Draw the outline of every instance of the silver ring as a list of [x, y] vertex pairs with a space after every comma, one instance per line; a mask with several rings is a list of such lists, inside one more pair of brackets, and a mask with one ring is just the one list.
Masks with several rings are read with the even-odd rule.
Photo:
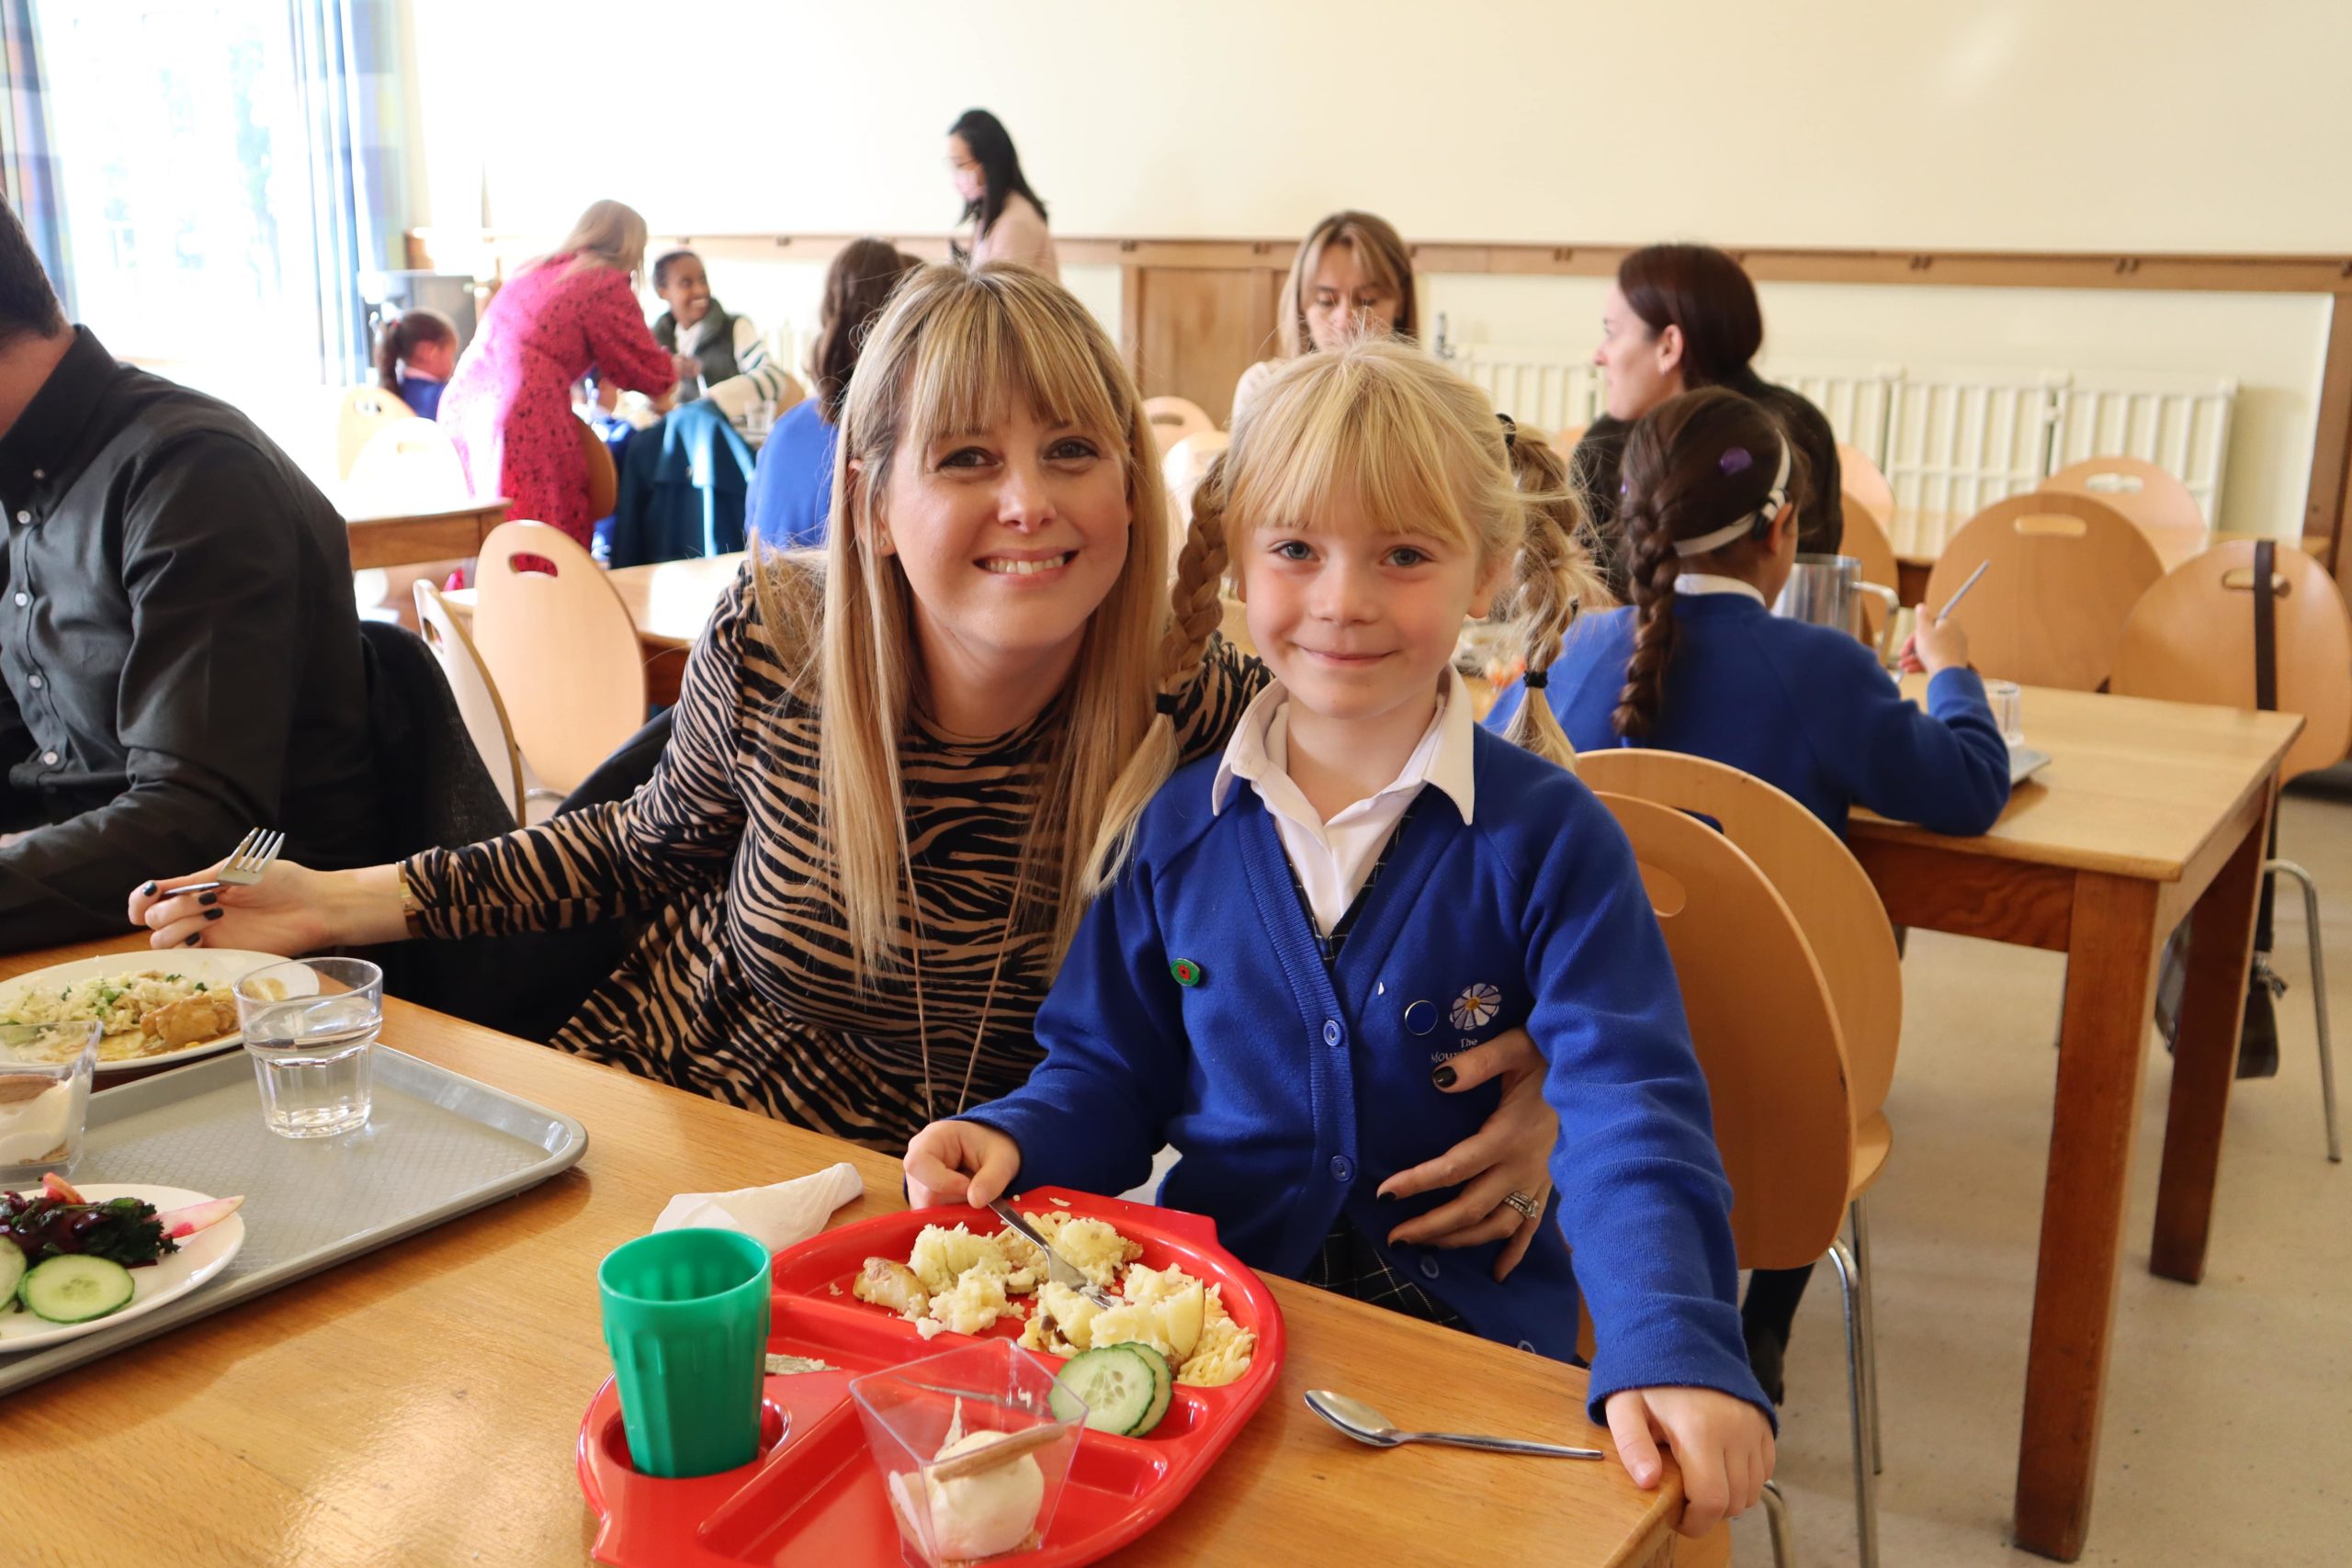
[[1527, 1219], [1540, 1219], [1544, 1207], [1532, 1197], [1523, 1192], [1512, 1191], [1504, 1198], [1503, 1202]]

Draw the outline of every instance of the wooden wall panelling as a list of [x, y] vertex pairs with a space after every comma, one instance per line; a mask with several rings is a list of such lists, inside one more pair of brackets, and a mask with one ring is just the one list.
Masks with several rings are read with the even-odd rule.
[[1133, 327], [1132, 349], [1139, 379], [1146, 396], [1180, 396], [1195, 402], [1222, 426], [1229, 415], [1232, 389], [1241, 372], [1264, 355], [1273, 326], [1272, 292], [1265, 287], [1263, 267], [1212, 268], [1141, 265], [1127, 269], [1124, 277], [1134, 285], [1135, 304], [1123, 306], [1123, 316]]

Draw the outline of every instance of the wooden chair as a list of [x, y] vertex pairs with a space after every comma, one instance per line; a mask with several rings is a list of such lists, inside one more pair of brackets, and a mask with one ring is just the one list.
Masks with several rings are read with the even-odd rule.
[[1712, 760], [1645, 748], [1623, 748], [1581, 754], [1577, 762], [1577, 776], [1598, 792], [1637, 798], [1710, 818], [1761, 871], [1789, 907], [1822, 972], [1838, 1016], [1845, 1051], [1855, 1144], [1847, 1198], [1860, 1312], [1863, 1389], [1870, 1403], [1873, 1470], [1883, 1471], [1866, 1199], [1891, 1153], [1892, 1132], [1883, 1108], [1892, 1084], [1902, 1024], [1901, 953], [1878, 891], [1843, 840], [1794, 798], [1764, 781]]
[[647, 682], [638, 633], [618, 593], [588, 552], [559, 529], [536, 522], [510, 522], [493, 529], [484, 541], [477, 568], [473, 643], [504, 702], [514, 736], [529, 768], [548, 786], [567, 795], [646, 721]]
[[413, 597], [421, 636], [443, 669], [465, 727], [490, 773], [507, 802], [517, 824], [526, 822], [526, 785], [522, 760], [504, 705], [464, 623], [430, 581], [420, 580], [413, 584]]
[[1981, 562], [1991, 566], [1959, 612], [1970, 637], [1973, 660], [1984, 673], [2025, 683], [2085, 691], [2098, 690], [2107, 681], [2126, 619], [2140, 597], [2164, 575], [2156, 551], [2143, 533], [2106, 502], [2073, 494], [2037, 493], [2008, 498], [1979, 512], [1947, 543], [1929, 577], [1921, 614], [1934, 614], [1960, 589]]
[[[1766, 874], [1735, 841], [1681, 809], [1605, 791], [1599, 795], [1625, 831], [1673, 960], [1697, 1055], [1709, 1087], [1714, 1134], [1735, 1197], [1731, 1223], [1740, 1267], [1793, 1269], [1829, 1257], [1838, 1276], [1846, 1317], [1859, 1552], [1861, 1568], [1876, 1568], [1875, 1429], [1868, 1390], [1860, 1271], [1840, 1233], [1856, 1161], [1855, 1121], [1847, 1055], [1828, 984], [1795, 915]], [[1723, 797], [1736, 804], [1743, 796], [1735, 787]]]
[[617, 470], [610, 448], [602, 435], [585, 420], [575, 419], [587, 473], [588, 517], [600, 520], [614, 512], [617, 502], [618, 485]]
[[371, 513], [424, 513], [464, 504], [472, 495], [464, 465], [448, 435], [434, 421], [405, 417], [383, 424], [369, 437], [352, 466], [345, 489], [349, 501]]
[[2041, 482], [2040, 492], [2084, 495], [2112, 506], [2149, 537], [2166, 570], [2176, 568], [2206, 548], [2211, 528], [2194, 496], [2177, 478], [2154, 463], [2126, 456], [2094, 457], [2067, 466]]
[[1873, 459], [1860, 447], [1849, 443], [1838, 443], [1836, 449], [1838, 457], [1841, 493], [1871, 510], [1884, 531], [1892, 528], [1897, 508], [1896, 499], [1888, 479]]
[[[1862, 580], [1899, 592], [1901, 584], [1896, 558], [1881, 517], [1849, 491], [1841, 494], [1843, 527], [1840, 553], [1860, 561]], [[1875, 649], [1887, 614], [1886, 605], [1874, 595], [1861, 596], [1863, 639]]]
[[1216, 423], [1196, 404], [1182, 397], [1161, 396], [1145, 400], [1143, 407], [1146, 417], [1159, 439], [1161, 450], [1166, 452], [1186, 437], [1217, 431]]
[[1191, 498], [1216, 456], [1227, 448], [1230, 438], [1226, 432], [1212, 430], [1188, 434], [1166, 447], [1161, 468], [1170, 502], [1170, 517], [1172, 537], [1170, 567], [1172, 572], [1177, 556], [1190, 525]]
[[349, 479], [358, 457], [375, 434], [382, 427], [415, 418], [413, 412], [394, 394], [372, 384], [350, 388], [341, 398], [337, 420], [337, 479]]
[[[2256, 589], [2254, 541], [2229, 541], [2206, 551], [2173, 570], [2141, 599], [2127, 621], [2115, 661], [2112, 687], [2118, 694], [2246, 708], [2255, 702], [2256, 671], [2251, 597]], [[2277, 707], [2304, 716], [2306, 728], [2281, 761], [2281, 783], [2341, 761], [2352, 748], [2352, 614], [2326, 569], [2296, 547], [2276, 544], [2272, 575]], [[2295, 877], [2303, 895], [2328, 1158], [2341, 1162], [2317, 887], [2309, 872], [2292, 861], [2271, 859], [2264, 869]]]

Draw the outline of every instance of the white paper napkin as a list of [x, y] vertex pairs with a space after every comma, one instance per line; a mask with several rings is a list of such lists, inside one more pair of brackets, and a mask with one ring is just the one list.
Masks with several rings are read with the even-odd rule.
[[844, 1161], [811, 1174], [775, 1184], [724, 1192], [681, 1194], [671, 1200], [652, 1226], [654, 1232], [691, 1226], [724, 1228], [743, 1232], [757, 1240], [772, 1254], [821, 1232], [835, 1210], [862, 1195], [863, 1184], [855, 1168]]

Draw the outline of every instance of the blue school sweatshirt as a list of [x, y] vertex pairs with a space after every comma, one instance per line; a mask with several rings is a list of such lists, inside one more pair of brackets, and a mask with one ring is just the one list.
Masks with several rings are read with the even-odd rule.
[[[1299, 1277], [1342, 1213], [1387, 1261], [1488, 1337], [1565, 1360], [1574, 1356], [1579, 1282], [1597, 1325], [1589, 1415], [1599, 1423], [1608, 1396], [1627, 1388], [1677, 1385], [1715, 1388], [1771, 1411], [1747, 1364], [1736, 1309], [1730, 1195], [1669, 958], [1621, 829], [1592, 794], [1565, 771], [1482, 730], [1474, 737], [1475, 824], [1440, 790], [1425, 790], [1364, 901], [1335, 966], [1324, 964], [1272, 818], [1253, 789], [1237, 780], [1216, 813], [1209, 796], [1219, 757], [1178, 771], [1144, 813], [1131, 864], [1087, 914], [1035, 1024], [1046, 1055], [1022, 1090], [968, 1113], [1022, 1145], [1019, 1183], [1114, 1193], [1141, 1182], [1163, 1143], [1182, 1153], [1159, 1193], [1163, 1204], [1213, 1216], [1224, 1245], [1257, 1270]], [[1430, 1083], [1432, 1068], [1458, 1051], [1523, 1025], [1546, 1061], [1545, 1098], [1560, 1117], [1552, 1219], [1508, 1281], [1491, 1278], [1501, 1243], [1458, 1250], [1390, 1246], [1387, 1232], [1450, 1195], [1380, 1201], [1379, 1185], [1476, 1132], [1500, 1099], [1497, 1085], [1449, 1095]]]
[[[1942, 670], [1928, 684], [1925, 713], [1906, 700], [1864, 645], [1845, 632], [1778, 616], [1743, 593], [1676, 595], [1677, 640], [1668, 665], [1659, 719], [1650, 737], [1631, 743], [1708, 758], [1762, 779], [1793, 796], [1842, 838], [1852, 804], [1945, 834], [1975, 835], [1990, 829], [2009, 799], [2008, 756], [1978, 675], [1966, 668]], [[1628, 744], [1611, 726], [1634, 645], [1634, 612], [1627, 606], [1580, 619], [1570, 628], [1544, 691], [1571, 743], [1581, 752]], [[1523, 684], [1504, 692], [1486, 723], [1498, 731], [1525, 698]]]

